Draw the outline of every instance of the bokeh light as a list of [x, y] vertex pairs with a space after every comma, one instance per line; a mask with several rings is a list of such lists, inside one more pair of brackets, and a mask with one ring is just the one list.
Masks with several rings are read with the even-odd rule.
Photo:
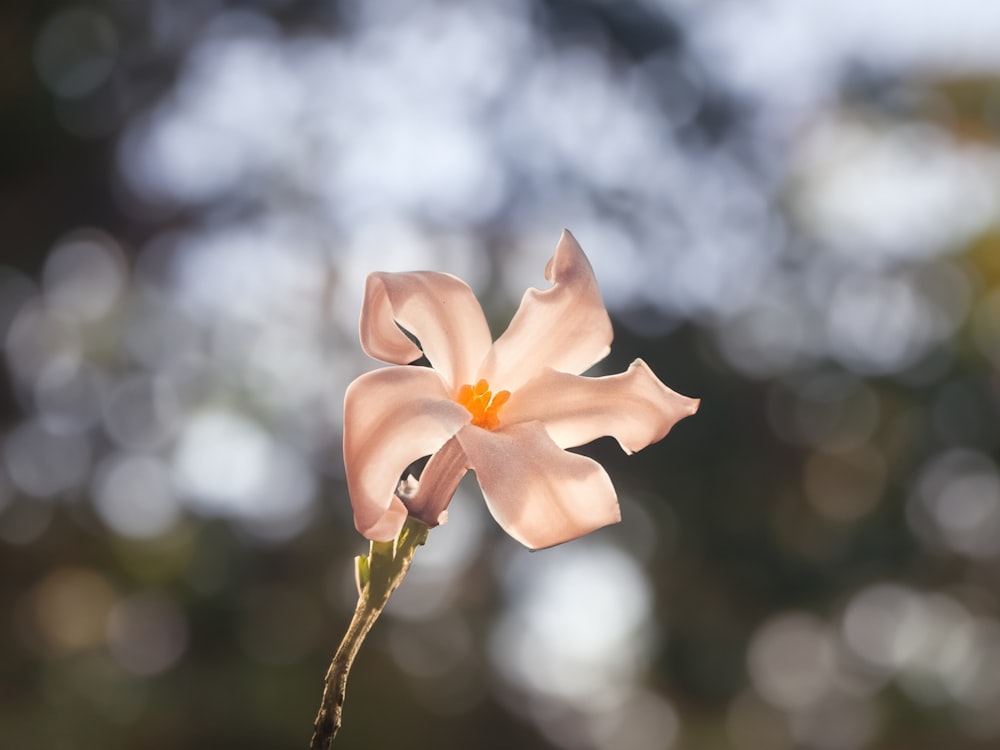
[[468, 280], [499, 335], [527, 286], [544, 287], [543, 268], [563, 226], [587, 249], [616, 328], [613, 357], [594, 374], [616, 372], [640, 356], [673, 388], [702, 399], [701, 411], [657, 446], [625, 459], [610, 440], [580, 449], [606, 465], [621, 495], [624, 523], [570, 545], [529, 555], [496, 529], [470, 476], [460, 487], [445, 525], [434, 531], [359, 657], [348, 696], [344, 746], [727, 750], [987, 750], [1000, 739], [1000, 452], [1000, 15], [993, 0], [832, 0], [741, 3], [379, 0], [178, 3], [93, 1], [0, 10], [0, 237], [0, 624], [1, 738], [13, 747], [278, 747], [306, 741], [326, 664], [355, 602], [351, 560], [365, 548], [353, 527], [340, 450], [345, 386], [373, 365], [357, 344], [357, 317], [367, 273], [433, 268]]

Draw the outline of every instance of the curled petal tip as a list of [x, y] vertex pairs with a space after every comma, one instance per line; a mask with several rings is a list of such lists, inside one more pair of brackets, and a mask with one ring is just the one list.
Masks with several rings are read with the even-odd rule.
[[608, 354], [613, 336], [611, 321], [604, 306], [591, 264], [570, 231], [564, 231], [552, 256], [545, 267], [545, 278], [553, 285], [546, 290], [528, 289], [518, 310], [507, 329], [495, 343], [482, 367], [483, 377], [512, 391], [546, 368], [575, 373], [581, 373]]
[[[361, 346], [369, 356], [394, 364], [409, 364], [424, 354], [436, 370], [452, 385], [459, 385], [470, 377], [489, 349], [491, 341], [489, 330], [480, 306], [468, 285], [452, 275], [436, 272], [419, 271], [404, 273], [373, 273], [368, 276], [360, 322]], [[418, 348], [403, 330], [413, 335], [421, 343]]]
[[373, 358], [396, 364], [407, 364], [421, 357], [421, 350], [396, 326], [392, 305], [385, 282], [386, 273], [371, 273], [366, 280], [363, 303], [359, 324], [360, 341], [363, 351]]
[[592, 268], [581, 246], [574, 236], [568, 229], [564, 229], [560, 237], [553, 255], [547, 264], [545, 270], [545, 279], [551, 282], [557, 282], [559, 276], [570, 277], [584, 271], [593, 280], [593, 273]]
[[624, 373], [597, 378], [581, 377], [549, 369], [533, 379], [512, 395], [505, 416], [509, 423], [540, 421], [556, 444], [564, 448], [582, 445], [605, 435], [614, 436], [626, 453], [633, 453], [663, 438], [678, 421], [695, 413], [699, 402], [675, 392], [659, 380], [644, 361], [636, 359]]
[[[685, 396], [672, 390], [661, 382], [661, 385], [675, 397], [678, 399], [678, 406], [681, 410], [686, 412], [685, 417], [693, 415], [698, 411], [701, 402], [701, 398], [694, 398]], [[641, 368], [652, 378], [660, 382], [655, 374], [643, 359], [637, 357], [630, 365], [628, 369]]]
[[357, 530], [364, 538], [377, 542], [388, 542], [393, 540], [399, 533], [406, 519], [407, 513], [405, 508], [400, 501], [394, 500], [391, 506], [383, 515], [372, 522], [360, 519], [356, 513], [355, 526]]

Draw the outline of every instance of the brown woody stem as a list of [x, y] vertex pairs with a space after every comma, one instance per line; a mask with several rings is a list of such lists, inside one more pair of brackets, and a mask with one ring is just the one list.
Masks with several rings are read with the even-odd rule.
[[372, 542], [369, 555], [356, 559], [359, 591], [359, 599], [348, 629], [335, 654], [326, 675], [323, 695], [320, 708], [314, 722], [314, 732], [310, 746], [311, 750], [328, 750], [341, 726], [348, 674], [361, 645], [388, 601], [389, 597], [406, 575], [417, 547], [423, 544], [429, 531], [426, 524], [409, 517], [398, 537], [390, 542]]

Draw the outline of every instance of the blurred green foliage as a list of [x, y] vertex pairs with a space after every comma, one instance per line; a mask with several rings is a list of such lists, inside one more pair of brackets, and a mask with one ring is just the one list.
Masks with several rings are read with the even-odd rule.
[[[996, 214], [955, 245], [924, 256], [890, 258], [887, 276], [948, 305], [959, 278], [954, 330], [890, 365], [819, 350], [803, 360], [767, 359], [793, 336], [776, 323], [738, 333], [753, 316], [679, 316], [639, 302], [612, 309], [617, 335], [607, 371], [619, 371], [640, 356], [673, 388], [702, 399], [702, 409], [661, 443], [628, 458], [608, 439], [584, 449], [605, 464], [624, 500], [624, 524], [597, 534], [598, 543], [626, 551], [650, 592], [649, 608], [636, 616], [649, 641], [630, 680], [662, 711], [624, 728], [592, 728], [586, 709], [511, 678], [496, 629], [521, 603], [508, 581], [514, 543], [487, 523], [452, 578], [429, 564], [429, 601], [436, 581], [449, 592], [424, 620], [402, 608], [379, 623], [354, 668], [338, 747], [674, 747], [680, 750], [853, 750], [987, 750], [1000, 740], [994, 709], [1000, 699], [1000, 483], [997, 479], [1000, 334], [1000, 236]], [[357, 22], [352, 4], [285, 1], [263, 3], [92, 3], [85, 6], [116, 27], [115, 68], [82, 96], [60, 96], [45, 79], [39, 41], [66, 4], [10, 3], [0, 13], [0, 311], [9, 366], [0, 375], [4, 439], [0, 478], [0, 745], [6, 748], [270, 748], [306, 745], [328, 662], [353, 609], [352, 559], [366, 547], [353, 528], [338, 456], [338, 425], [316, 434], [223, 367], [180, 380], [184, 415], [213, 402], [253, 415], [276, 445], [294, 444], [317, 479], [307, 524], [269, 539], [270, 516], [246, 525], [212, 505], [185, 504], [159, 533], [129, 535], [114, 527], [94, 492], [106, 456], [147, 452], [143, 444], [120, 450], [106, 415], [111, 383], [145, 370], [126, 353], [128, 323], [142, 314], [140, 274], [174, 256], [138, 250], [152, 240], [254, 212], [224, 201], [165, 208], [137, 200], [121, 176], [120, 145], [127, 129], [173, 90], [201, 33], [228, 8], [268, 19], [283, 34], [338, 39]], [[60, 349], [32, 327], [17, 346], [9, 342], [39, 293], [52, 247], [79, 227], [96, 227], [120, 244], [128, 291], [72, 344], [97, 359], [108, 380], [94, 391], [104, 410], [84, 432], [85, 480], [31, 496], [70, 463], [68, 443], [41, 443], [21, 428], [44, 411], [37, 379], [26, 379], [18, 362]], [[653, 13], [650, 4], [530, 2], [540, 37], [558, 49], [582, 49], [623, 68], [662, 52], [700, 70], [705, 99], [677, 138], [697, 149], [735, 137], [734, 152], [755, 150], [752, 103], [726, 91], [715, 71], [687, 47], [685, 13]], [[860, 71], [820, 111], [824, 118], [862, 121], [875, 137], [899, 127], [929, 128], [954, 151], [975, 147], [980, 163], [1000, 159], [999, 79], [995, 74], [882, 78]], [[465, 229], [488, 249], [481, 264], [492, 269], [487, 304], [501, 329], [513, 303], [500, 282], [521, 230], [518, 212], [498, 213]], [[816, 176], [792, 162], [772, 206], [801, 250], [775, 261], [784, 268], [823, 259], [802, 202]], [[334, 331], [323, 344], [348, 379], [364, 370], [354, 342]], [[627, 211], [614, 189], [599, 190], [567, 172], [565, 194], [593, 192], [608, 217]], [[228, 352], [214, 328], [192, 335], [207, 350]], [[435, 642], [437, 623], [455, 623], [463, 637]], [[405, 666], [407, 650], [430, 654], [431, 667]], [[855, 260], [860, 278], [878, 254], [861, 248]], [[67, 70], [103, 59], [88, 46]], [[153, 449], [177, 458], [176, 435]], [[331, 376], [328, 397], [339, 403], [343, 384]], [[774, 288], [763, 286], [749, 295], [774, 303]], [[25, 460], [39, 475], [13, 477]], [[546, 247], [530, 263], [541, 272]]]

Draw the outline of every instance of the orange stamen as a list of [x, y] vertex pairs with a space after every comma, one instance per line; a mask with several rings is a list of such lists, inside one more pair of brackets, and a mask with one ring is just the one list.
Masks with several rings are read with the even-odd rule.
[[511, 396], [510, 392], [505, 390], [498, 391], [495, 395], [490, 391], [488, 382], [484, 379], [480, 379], [474, 386], [469, 384], [461, 386], [455, 400], [467, 409], [472, 416], [472, 424], [488, 430], [495, 429], [499, 424], [498, 412]]

